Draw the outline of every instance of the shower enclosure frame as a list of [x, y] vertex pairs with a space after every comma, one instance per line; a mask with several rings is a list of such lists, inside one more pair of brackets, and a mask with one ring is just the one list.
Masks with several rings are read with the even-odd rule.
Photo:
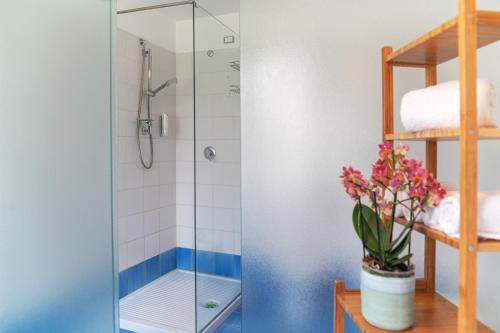
[[[195, 314], [195, 332], [210, 333], [214, 332], [241, 304], [241, 277], [239, 278], [240, 282], [240, 292], [230, 303], [213, 317], [211, 321], [203, 327], [198, 327], [199, 323], [197, 311], [199, 302], [198, 295], [198, 286], [197, 281], [198, 274], [204, 274], [198, 272], [197, 263], [197, 253], [198, 249], [197, 242], [197, 215], [196, 210], [197, 204], [196, 199], [197, 183], [196, 178], [197, 172], [196, 141], [197, 143], [196, 132], [196, 100], [197, 94], [195, 81], [196, 83], [196, 30], [195, 26], [196, 16], [196, 10], [199, 8], [209, 15], [215, 20], [233, 33], [238, 34], [223, 22], [217, 18], [202, 6], [193, 0], [187, 0], [168, 3], [115, 11], [116, 15], [132, 13], [187, 5], [192, 5], [193, 34], [192, 38], [193, 66], [193, 117], [194, 121], [193, 125], [194, 155], [194, 198], [194, 210], [193, 214], [194, 224], [194, 258], [193, 262], [194, 266], [195, 286], [195, 302], [193, 306]], [[118, 253], [118, 245], [115, 243], [115, 253]], [[117, 328], [119, 332], [119, 312], [117, 316], [118, 322]], [[116, 186], [114, 186], [113, 192], [116, 193]], [[148, 84], [148, 90], [148, 94], [151, 88]], [[138, 132], [140, 130], [138, 123]], [[116, 25], [116, 20], [113, 20]], [[149, 100], [152, 97], [148, 96]], [[153, 160], [153, 155], [150, 159]], [[118, 261], [116, 260], [116, 267]], [[115, 293], [118, 297], [118, 293]]]
[[174, 7], [184, 5], [188, 5], [190, 4], [197, 5], [195, 1], [191, 0], [186, 0], [188, 1], [181, 1], [156, 5], [148, 6], [133, 8], [134, 9], [121, 10], [117, 11], [117, 14], [123, 14], [137, 12], [149, 10], [159, 9], [163, 8]]

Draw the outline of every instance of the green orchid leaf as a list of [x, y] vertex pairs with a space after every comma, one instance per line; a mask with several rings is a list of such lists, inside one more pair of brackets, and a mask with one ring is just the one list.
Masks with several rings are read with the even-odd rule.
[[[384, 257], [386, 252], [390, 249], [390, 243], [388, 235], [387, 227], [379, 217], [378, 219], [376, 212], [368, 206], [364, 206], [362, 210], [362, 214], [366, 222], [366, 225], [374, 236], [376, 241], [376, 246], [377, 252], [379, 249], [379, 235], [380, 237], [380, 246], [381, 256]], [[377, 224], [377, 219], [379, 220], [378, 227]]]
[[403, 229], [400, 233], [397, 238], [393, 240], [391, 244], [391, 248], [395, 246], [402, 238], [407, 230], [411, 230], [408, 232], [411, 233], [411, 231], [415, 222], [416, 221], [411, 221], [407, 223], [406, 223]]
[[370, 253], [378, 253], [378, 244], [376, 236], [371, 231], [369, 227], [365, 217], [370, 215], [370, 208], [364, 205], [360, 205], [359, 203], [355, 205], [352, 216], [354, 228], [358, 236], [361, 240], [366, 248]]
[[[355, 230], [359, 237], [363, 242], [366, 248], [372, 252], [377, 254], [376, 257], [383, 259], [386, 253], [390, 248], [390, 243], [386, 226], [380, 219], [378, 229], [377, 228], [377, 215], [371, 208], [365, 205], [360, 205], [359, 203], [354, 207], [353, 214], [353, 222]], [[361, 238], [364, 233], [364, 239]], [[379, 234], [380, 236], [380, 243], [379, 241]], [[379, 243], [381, 248], [379, 250]]]
[[403, 263], [409, 260], [413, 255], [414, 254], [409, 254], [405, 256], [395, 260], [389, 262], [389, 265], [393, 267]]
[[402, 251], [407, 247], [410, 242], [411, 238], [411, 231], [407, 232], [403, 239], [402, 239], [400, 243], [393, 247], [391, 249], [388, 253], [387, 260], [392, 260], [398, 258]]

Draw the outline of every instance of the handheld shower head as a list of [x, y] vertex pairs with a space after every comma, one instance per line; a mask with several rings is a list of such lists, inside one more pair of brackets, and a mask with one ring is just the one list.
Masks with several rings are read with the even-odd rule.
[[166, 88], [172, 86], [174, 86], [178, 83], [177, 78], [174, 77], [174, 78], [168, 80], [157, 88], [156, 89], [147, 91], [147, 94], [153, 97], [162, 90]]

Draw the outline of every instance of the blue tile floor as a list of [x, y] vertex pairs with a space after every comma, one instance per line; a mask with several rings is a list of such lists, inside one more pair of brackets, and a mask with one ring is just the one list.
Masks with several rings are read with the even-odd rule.
[[[215, 333], [241, 333], [241, 306], [240, 306], [229, 316], [223, 324], [219, 327]], [[120, 333], [135, 333], [127, 330], [121, 329], [120, 329]]]

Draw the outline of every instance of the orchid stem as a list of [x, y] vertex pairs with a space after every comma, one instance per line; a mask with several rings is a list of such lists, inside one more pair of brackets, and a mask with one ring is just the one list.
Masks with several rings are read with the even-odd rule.
[[377, 237], [379, 256], [380, 256], [379, 260], [380, 260], [383, 267], [381, 268], [385, 268], [385, 260], [383, 254], [382, 256], [382, 252], [380, 240], [380, 219], [378, 205], [377, 206], [375, 195], [373, 200], [375, 209], [376, 220], [377, 232]]
[[[410, 221], [412, 224], [410, 228], [409, 235], [408, 252], [408, 256], [410, 256], [411, 252], [412, 238], [412, 233], [414, 222], [416, 218], [414, 215], [413, 207], [414, 205], [414, 201], [412, 198], [410, 206], [411, 205]], [[408, 270], [410, 270], [410, 259], [412, 258], [408, 257], [408, 262], [407, 267], [408, 265]]]

